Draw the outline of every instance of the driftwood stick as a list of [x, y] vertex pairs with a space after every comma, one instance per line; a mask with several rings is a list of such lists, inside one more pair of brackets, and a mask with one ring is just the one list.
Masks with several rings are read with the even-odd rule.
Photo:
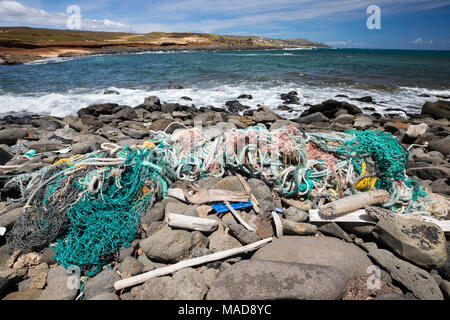
[[[200, 195], [198, 200], [193, 196], [187, 198], [191, 203], [198, 204], [209, 202], [219, 202], [223, 201], [242, 202], [246, 202], [250, 200], [250, 195], [246, 192], [238, 192], [226, 190], [214, 189], [206, 190], [207, 194], [206, 201], [202, 200]], [[194, 201], [197, 200], [197, 202]]]
[[310, 223], [315, 223], [330, 222], [332, 221], [341, 223], [351, 223], [358, 222], [372, 224], [376, 224], [377, 220], [369, 216], [364, 209], [360, 209], [349, 213], [345, 215], [337, 216], [332, 216], [328, 217], [319, 214], [319, 209], [310, 209], [309, 212], [309, 219]]
[[283, 236], [283, 227], [282, 222], [280, 218], [276, 212], [272, 211], [271, 213], [274, 220], [276, 232], [276, 235], [278, 238]]
[[195, 217], [172, 213], [169, 213], [167, 217], [168, 226], [191, 230], [210, 232], [214, 231], [218, 225], [218, 221], [210, 219], [202, 218]]
[[192, 184], [192, 189], [188, 190], [183, 189], [179, 188], [172, 188], [168, 189], [168, 196], [170, 196], [187, 203], [197, 204], [201, 204], [213, 202], [221, 202], [225, 201], [240, 202], [245, 202], [250, 201], [251, 197], [249, 193], [245, 191], [241, 192], [217, 189], [206, 189], [196, 184]]
[[259, 214], [261, 211], [259, 207], [259, 204], [257, 200], [253, 194], [251, 193], [251, 189], [249, 185], [245, 179], [238, 173], [236, 175], [244, 188], [244, 190], [250, 194], [252, 205], [253, 203], [253, 208], [256, 213]]
[[[377, 223], [378, 219], [374, 218], [367, 214], [366, 210], [362, 209], [354, 211], [342, 216], [334, 217], [324, 217], [319, 215], [319, 210], [313, 209], [309, 211], [309, 215], [310, 223], [315, 223], [330, 222], [332, 221], [342, 223], [353, 223], [358, 222], [362, 223], [375, 224]], [[430, 216], [422, 216], [422, 221], [432, 222], [439, 226], [445, 233], [450, 233], [450, 220], [439, 220], [434, 218]], [[401, 219], [406, 217], [396, 217]]]
[[225, 204], [233, 215], [245, 228], [249, 230], [257, 232], [256, 231], [256, 230], [246, 223], [246, 221], [239, 215], [235, 209], [233, 209], [228, 201], [225, 202]]
[[21, 164], [23, 165], [8, 165], [10, 166], [4, 165], [0, 166], [0, 170], [4, 169], [7, 170], [15, 169], [23, 167], [25, 165]]
[[219, 260], [242, 253], [255, 250], [259, 248], [272, 241], [272, 238], [267, 238], [257, 242], [241, 247], [218, 252], [212, 254], [199, 257], [182, 261], [167, 267], [159, 268], [145, 273], [140, 275], [128, 278], [114, 282], [114, 286], [115, 290], [119, 290], [142, 283], [150, 279], [161, 276], [173, 273], [181, 269], [206, 263]]
[[369, 205], [388, 202], [390, 198], [390, 194], [385, 190], [375, 190], [356, 194], [340, 199], [322, 206], [319, 210], [319, 214], [320, 214], [326, 217], [331, 217], [336, 216], [354, 211], [363, 208], [367, 205]]

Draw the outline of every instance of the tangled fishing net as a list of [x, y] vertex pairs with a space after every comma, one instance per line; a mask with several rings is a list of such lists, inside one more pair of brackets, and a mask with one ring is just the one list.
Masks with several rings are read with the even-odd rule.
[[[166, 155], [166, 162], [171, 163], [179, 180], [195, 181], [206, 176], [223, 176], [226, 171], [238, 171], [253, 177], [261, 178], [283, 196], [310, 198], [312, 193], [315, 203], [324, 197], [326, 201], [331, 201], [347, 196], [376, 188], [387, 190], [392, 194], [391, 200], [384, 206], [400, 212], [407, 212], [413, 208], [424, 210], [424, 203], [417, 200], [428, 196], [416, 181], [408, 178], [404, 172], [409, 153], [390, 133], [374, 131], [350, 131], [343, 133], [304, 133], [291, 125], [277, 130], [271, 131], [258, 127], [231, 130], [218, 137], [213, 141], [204, 140], [200, 132], [194, 129], [176, 131], [171, 135], [160, 132], [154, 136], [154, 141], [164, 141], [170, 145], [170, 151]], [[396, 207], [399, 201], [406, 205]]]
[[[72, 160], [64, 161], [43, 169], [30, 177], [26, 186], [22, 188], [23, 199], [27, 199], [22, 213], [8, 237], [8, 243], [11, 251], [22, 249], [34, 250], [43, 248], [56, 239], [54, 259], [65, 267], [76, 264], [86, 272], [94, 273], [102, 266], [107, 263], [108, 257], [120, 247], [128, 247], [135, 238], [139, 225], [139, 218], [157, 198], [165, 196], [168, 180], [163, 176], [170, 173], [165, 171], [165, 163], [160, 162], [156, 149], [131, 149], [125, 146], [114, 159], [109, 157], [115, 153], [110, 150], [99, 152]], [[15, 180], [23, 186], [26, 178], [22, 176]]]
[[129, 246], [138, 232], [141, 215], [157, 200], [164, 197], [170, 184], [178, 180], [195, 181], [208, 176], [221, 177], [236, 170], [248, 176], [261, 178], [283, 196], [312, 200], [315, 207], [321, 199], [326, 202], [377, 188], [389, 191], [392, 197], [383, 206], [396, 213], [406, 213], [412, 210], [425, 210], [427, 195], [416, 182], [405, 175], [405, 169], [408, 153], [391, 134], [373, 131], [350, 131], [343, 133], [304, 133], [291, 126], [271, 131], [258, 127], [228, 131], [212, 140], [205, 140], [198, 129], [178, 129], [171, 134], [163, 132], [152, 132], [152, 139], [141, 146], [120, 148], [112, 144], [103, 146], [102, 150], [85, 155], [61, 160], [30, 175], [18, 175], [7, 183], [19, 187], [22, 195], [21, 200], [15, 205], [23, 207], [23, 212], [8, 236], [8, 244], [12, 252], [18, 249], [38, 250], [52, 244], [55, 250], [55, 260], [66, 268], [77, 264], [85, 273], [92, 275], [111, 260], [111, 255], [121, 248]]

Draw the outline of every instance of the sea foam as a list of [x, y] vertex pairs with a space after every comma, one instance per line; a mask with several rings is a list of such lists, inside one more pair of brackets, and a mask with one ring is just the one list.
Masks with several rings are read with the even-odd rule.
[[[224, 85], [205, 88], [191, 87], [180, 89], [168, 89], [150, 90], [109, 87], [101, 90], [78, 89], [62, 93], [45, 93], [21, 95], [6, 93], [0, 94], [0, 110], [3, 115], [13, 112], [44, 114], [61, 117], [71, 114], [76, 114], [77, 110], [90, 105], [110, 102], [127, 105], [134, 107], [142, 104], [145, 98], [152, 95], [158, 96], [162, 102], [178, 103], [186, 105], [193, 105], [200, 107], [212, 106], [225, 108], [225, 102], [236, 99], [241, 94], [251, 94], [254, 99], [240, 99], [241, 103], [255, 109], [260, 105], [265, 105], [277, 111], [278, 106], [285, 104], [280, 97], [280, 93], [286, 93], [293, 90], [297, 91], [300, 99], [300, 105], [291, 104], [292, 112], [282, 111], [276, 112], [288, 118], [294, 118], [309, 107], [303, 104], [312, 105], [317, 104], [329, 99], [348, 102], [357, 105], [369, 114], [376, 112], [383, 114], [388, 113], [395, 113], [405, 117], [407, 113], [419, 113], [423, 104], [427, 101], [434, 100], [436, 95], [450, 95], [450, 90], [431, 90], [420, 88], [401, 87], [389, 93], [381, 90], [365, 90], [347, 87], [316, 87], [309, 85], [300, 86], [292, 83], [274, 85], [255, 83], [245, 83], [238, 85]], [[350, 99], [369, 95], [375, 100], [375, 104], [356, 101]], [[115, 90], [121, 94], [103, 94], [106, 89]], [[180, 98], [186, 96], [190, 97], [193, 101], [187, 101]], [[428, 94], [433, 97], [420, 97], [419, 94]], [[340, 97], [335, 95], [346, 95], [350, 98]], [[389, 109], [402, 109], [405, 111], [394, 111]]]

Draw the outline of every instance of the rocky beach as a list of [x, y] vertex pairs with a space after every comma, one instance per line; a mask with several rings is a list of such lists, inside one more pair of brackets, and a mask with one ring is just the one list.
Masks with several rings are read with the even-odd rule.
[[[371, 112], [351, 103], [332, 99], [308, 106], [299, 116], [286, 118], [277, 111], [289, 112], [299, 99], [296, 91], [278, 93], [284, 102], [275, 110], [263, 105], [253, 108], [246, 106], [254, 97], [243, 92], [220, 107], [196, 107], [192, 97], [183, 96], [184, 103], [169, 103], [156, 96], [149, 96], [138, 105], [122, 105], [115, 103], [96, 104], [79, 109], [77, 113], [61, 117], [38, 115], [9, 115], [0, 120], [0, 227], [4, 228], [0, 237], [0, 299], [9, 300], [248, 300], [450, 300], [450, 247], [443, 226], [448, 225], [450, 197], [450, 102], [447, 97], [426, 102], [419, 113], [404, 116]], [[418, 182], [435, 204], [426, 211], [413, 211], [396, 214], [375, 205], [358, 207], [369, 213], [371, 221], [328, 221], [315, 217], [312, 210], [334, 202], [327, 198], [319, 201], [319, 191], [290, 196], [277, 191], [269, 179], [227, 166], [221, 176], [208, 176], [197, 179], [177, 179], [168, 185], [170, 193], [163, 198], [160, 194], [145, 204], [132, 242], [105, 255], [99, 269], [88, 277], [85, 269], [78, 275], [55, 260], [55, 241], [65, 235], [70, 225], [62, 226], [48, 244], [25, 250], [9, 246], [37, 231], [18, 227], [35, 193], [11, 180], [55, 167], [64, 168], [80, 157], [91, 154], [107, 146], [153, 150], [163, 147], [154, 145], [157, 134], [186, 135], [194, 129], [201, 131], [201, 138], [211, 143], [225, 133], [235, 130], [260, 130], [339, 135], [353, 129], [361, 132], [376, 131], [388, 133], [401, 145], [408, 157], [403, 174]], [[251, 245], [270, 238], [268, 242], [253, 250], [194, 265], [153, 277], [138, 284], [117, 289], [118, 282], [194, 259]], [[248, 195], [252, 205], [219, 213], [211, 205], [228, 201], [193, 201], [191, 192], [178, 197], [175, 190], [188, 190], [194, 183], [194, 190], [229, 196]], [[195, 226], [176, 225], [171, 219], [184, 217]], [[88, 187], [105, 191], [113, 186], [97, 186], [93, 183]], [[57, 200], [51, 200], [52, 205], [64, 202], [64, 192]], [[372, 97], [350, 97], [356, 101], [370, 101]], [[46, 199], [51, 199], [52, 189], [47, 189]], [[82, 287], [75, 285], [78, 278], [84, 283]], [[199, 232], [197, 223], [207, 229]], [[117, 95], [113, 90], [104, 94]], [[46, 210], [45, 200], [40, 210]], [[333, 199], [348, 197], [342, 194]], [[93, 197], [102, 200], [98, 194]]]

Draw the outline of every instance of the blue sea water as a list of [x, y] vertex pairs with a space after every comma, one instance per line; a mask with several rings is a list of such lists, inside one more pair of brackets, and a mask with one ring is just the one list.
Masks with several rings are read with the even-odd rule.
[[[0, 115], [12, 112], [48, 114], [59, 116], [75, 113], [78, 109], [96, 103], [113, 102], [135, 106], [141, 104], [148, 95], [158, 95], [162, 101], [186, 103], [181, 97], [188, 96], [193, 99], [189, 103], [198, 107], [209, 106], [223, 107], [226, 101], [235, 99], [241, 94], [251, 94], [253, 99], [240, 102], [255, 108], [261, 103], [275, 109], [283, 103], [279, 95], [294, 90], [299, 93], [301, 105], [292, 105], [294, 112], [279, 112], [288, 117], [294, 117], [310, 105], [332, 98], [353, 103], [370, 112], [406, 114], [402, 110], [409, 113], [417, 113], [425, 101], [437, 101], [438, 95], [450, 95], [450, 51], [387, 50], [367, 49], [329, 49], [287, 50], [147, 52], [135, 54], [104, 55], [68, 58], [54, 58], [16, 66], [0, 66]], [[358, 102], [350, 99], [370, 95], [376, 103]], [[105, 88], [119, 91], [119, 95], [103, 95]], [[182, 85], [184, 89], [168, 89], [175, 84]], [[335, 97], [343, 94], [349, 97]]]

